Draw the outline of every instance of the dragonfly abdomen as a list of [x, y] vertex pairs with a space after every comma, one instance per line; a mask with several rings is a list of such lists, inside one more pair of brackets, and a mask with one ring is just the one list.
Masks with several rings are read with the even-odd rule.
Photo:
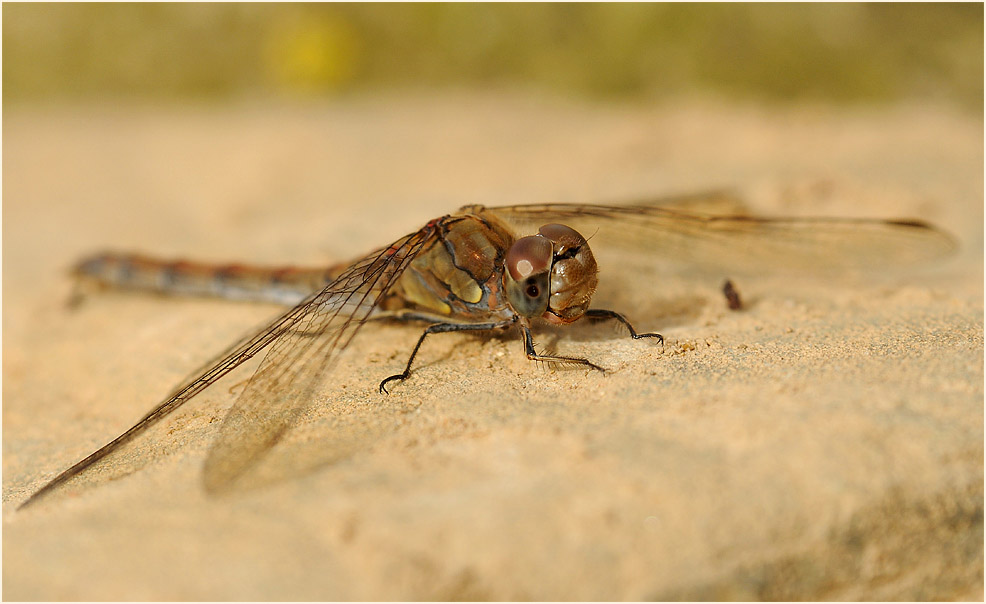
[[169, 295], [224, 298], [224, 299], [294, 305], [312, 293], [322, 288], [339, 274], [345, 267], [334, 266], [328, 268], [266, 267], [237, 264], [209, 264], [181, 260], [173, 261], [132, 254], [106, 253], [83, 259], [73, 267], [73, 275], [80, 281], [107, 288], [147, 292]]

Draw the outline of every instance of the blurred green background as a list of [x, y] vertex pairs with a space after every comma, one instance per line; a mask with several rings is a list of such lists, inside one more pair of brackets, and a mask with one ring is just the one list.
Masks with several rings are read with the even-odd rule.
[[945, 100], [979, 113], [983, 108], [983, 4], [303, 4], [3, 4], [3, 100], [8, 103], [91, 99], [154, 100], [308, 97], [397, 89], [468, 88], [530, 88], [586, 97], [637, 99], [698, 94], [761, 101], [893, 102], [901, 100]]

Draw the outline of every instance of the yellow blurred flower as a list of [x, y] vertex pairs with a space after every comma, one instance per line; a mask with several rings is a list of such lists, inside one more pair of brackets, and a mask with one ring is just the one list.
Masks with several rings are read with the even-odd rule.
[[307, 15], [272, 25], [264, 50], [265, 73], [279, 86], [289, 91], [301, 93], [315, 93], [342, 88], [354, 79], [359, 55], [359, 41], [356, 32], [345, 20], [327, 15]]

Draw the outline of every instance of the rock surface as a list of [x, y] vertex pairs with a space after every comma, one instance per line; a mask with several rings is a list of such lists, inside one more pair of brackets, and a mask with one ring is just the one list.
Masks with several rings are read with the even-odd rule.
[[[936, 107], [759, 109], [702, 102], [616, 108], [518, 96], [463, 96], [360, 100], [321, 105], [164, 108], [80, 107], [8, 110], [4, 114], [3, 585], [6, 600], [691, 599], [983, 599], [983, 122]], [[602, 268], [599, 304], [623, 310], [640, 329], [662, 331], [668, 343], [636, 342], [604, 326], [539, 331], [544, 347], [592, 358], [610, 372], [541, 368], [527, 361], [517, 337], [442, 336], [428, 340], [411, 379], [381, 397], [376, 383], [400, 369], [420, 330], [407, 325], [369, 325], [339, 362], [315, 403], [256, 470], [251, 488], [212, 498], [201, 487], [201, 467], [210, 443], [248, 370], [227, 378], [117, 454], [30, 509], [15, 508], [51, 477], [131, 425], [197, 365], [279, 310], [275, 307], [106, 293], [66, 309], [72, 286], [64, 271], [83, 254], [109, 249], [209, 260], [315, 265], [357, 256], [466, 203], [595, 202], [734, 186], [760, 214], [919, 217], [951, 231], [962, 246], [953, 258], [928, 268], [865, 277], [774, 273], [762, 266], [731, 275], [625, 269], [618, 254], [597, 251]], [[729, 311], [720, 291], [723, 277], [734, 279], [747, 307]]]

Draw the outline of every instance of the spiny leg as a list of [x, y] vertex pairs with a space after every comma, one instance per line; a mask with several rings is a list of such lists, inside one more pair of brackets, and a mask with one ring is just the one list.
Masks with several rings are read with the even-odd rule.
[[600, 371], [605, 372], [603, 368], [583, 358], [548, 355], [538, 354], [535, 350], [532, 335], [530, 329], [525, 326], [521, 326], [524, 333], [525, 349], [527, 357], [531, 360], [553, 363], [580, 365], [586, 366]]
[[448, 323], [440, 323], [431, 325], [425, 329], [414, 347], [403, 372], [386, 378], [380, 383], [379, 388], [380, 393], [389, 394], [386, 388], [386, 384], [392, 381], [397, 380], [403, 381], [409, 377], [412, 364], [423, 342], [428, 335], [434, 333], [444, 333], [462, 331], [476, 331], [500, 329], [512, 325], [517, 319], [511, 319], [506, 321], [474, 324]]
[[640, 339], [648, 337], [657, 338], [663, 345], [664, 341], [663, 335], [656, 333], [648, 333], [638, 334], [628, 320], [621, 314], [611, 310], [599, 309], [591, 309], [587, 311], [585, 316], [591, 319], [602, 320], [614, 319], [620, 322], [629, 330], [630, 334], [633, 339]]

